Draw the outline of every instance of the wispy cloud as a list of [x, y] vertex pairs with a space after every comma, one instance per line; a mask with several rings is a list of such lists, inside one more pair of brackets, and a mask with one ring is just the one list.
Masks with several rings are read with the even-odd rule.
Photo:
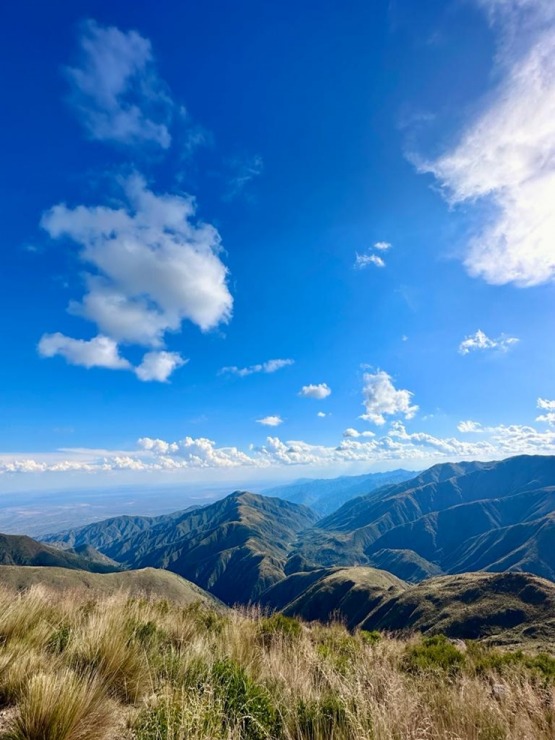
[[379, 255], [371, 254], [362, 254], [356, 253], [355, 262], [354, 266], [358, 269], [362, 269], [370, 265], [374, 265], [381, 268], [385, 267], [385, 261]]
[[479, 113], [464, 128], [456, 145], [437, 159], [430, 161], [415, 158], [418, 170], [434, 174], [450, 203], [473, 203], [479, 200], [490, 206], [489, 214], [468, 246], [464, 262], [470, 274], [497, 285], [511, 283], [524, 287], [541, 284], [555, 278], [555, 155], [555, 5], [547, 0], [477, 0], [485, 10], [500, 40], [497, 64], [501, 79], [497, 88], [484, 102]]
[[377, 251], [382, 253], [392, 248], [391, 243], [384, 241], [379, 241], [374, 243], [372, 247], [365, 253], [356, 253], [355, 258], [354, 267], [357, 269], [363, 269], [371, 265], [381, 268], [384, 268], [386, 264], [382, 256], [374, 252]]
[[80, 57], [78, 65], [65, 69], [72, 88], [70, 100], [87, 133], [92, 139], [130, 145], [150, 143], [166, 149], [171, 145], [171, 137], [169, 126], [174, 106], [166, 86], [157, 74], [150, 41], [135, 31], [124, 32], [112, 26], [104, 27], [90, 19], [82, 25], [79, 41]]
[[272, 359], [265, 362], [241, 368], [237, 366], [228, 366], [221, 369], [218, 374], [230, 374], [243, 377], [258, 373], [273, 373], [280, 369], [294, 364], [294, 360], [290, 359]]
[[493, 350], [498, 351], [505, 352], [518, 343], [519, 339], [515, 337], [510, 337], [503, 335], [495, 339], [490, 338], [482, 330], [477, 330], [474, 334], [467, 337], [459, 344], [458, 350], [460, 354], [465, 355], [477, 351], [489, 351]]
[[262, 157], [258, 155], [244, 157], [237, 157], [229, 161], [229, 173], [226, 190], [224, 194], [224, 200], [229, 201], [233, 200], [241, 195], [250, 182], [261, 175], [263, 171], [264, 165]]
[[546, 412], [539, 415], [536, 419], [536, 421], [544, 422], [555, 426], [555, 400], [551, 400], [540, 398], [538, 398], [537, 403], [537, 407]]

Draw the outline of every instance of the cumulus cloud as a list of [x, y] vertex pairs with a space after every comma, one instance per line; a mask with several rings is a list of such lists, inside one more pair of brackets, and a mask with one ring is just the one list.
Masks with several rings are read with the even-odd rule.
[[385, 416], [401, 414], [407, 419], [412, 419], [420, 407], [411, 403], [413, 393], [407, 390], [396, 389], [389, 374], [380, 370], [375, 373], [364, 373], [363, 378], [363, 401], [366, 411], [360, 418], [382, 426], [386, 420]]
[[375, 437], [374, 433], [370, 431], [366, 431], [360, 432], [353, 428], [348, 428], [344, 430], [343, 435], [344, 438], [348, 438], [371, 437]]
[[319, 384], [311, 384], [303, 386], [299, 392], [299, 396], [309, 398], [320, 400], [324, 399], [330, 395], [332, 391], [326, 383], [321, 383]]
[[280, 369], [294, 364], [294, 360], [290, 359], [272, 359], [265, 362], [241, 368], [234, 366], [223, 367], [219, 372], [219, 374], [231, 374], [243, 377], [257, 373], [273, 373]]
[[318, 418], [324, 418], [328, 416], [330, 414], [326, 414], [325, 412], [320, 411], [316, 414]]
[[81, 247], [80, 258], [96, 270], [87, 276], [87, 292], [82, 301], [70, 304], [71, 311], [96, 323], [103, 333], [117, 340], [152, 346], [161, 346], [165, 330], [178, 331], [182, 321], [188, 319], [205, 331], [230, 318], [233, 302], [227, 284], [227, 269], [220, 259], [220, 237], [215, 228], [208, 224], [194, 222], [195, 204], [193, 197], [185, 195], [156, 194], [148, 189], [142, 176], [134, 175], [122, 182], [125, 202], [120, 208], [78, 206], [72, 209], [63, 204], [55, 206], [43, 215], [41, 225], [53, 239], [67, 237]]
[[481, 433], [487, 430], [478, 422], [471, 420], [465, 420], [458, 423], [457, 428], [459, 432], [466, 433]]
[[90, 19], [82, 25], [79, 41], [80, 51], [79, 65], [65, 70], [71, 86], [71, 102], [88, 134], [92, 139], [128, 145], [151, 143], [166, 149], [170, 146], [171, 138], [169, 127], [173, 106], [165, 85], [158, 76], [155, 65], [150, 42], [135, 31], [124, 32], [114, 27], [104, 27]]
[[478, 350], [496, 350], [505, 352], [520, 341], [515, 337], [508, 337], [503, 335], [495, 339], [490, 338], [482, 330], [477, 330], [474, 334], [466, 337], [459, 345], [458, 350], [460, 354], [465, 355]]
[[392, 246], [393, 245], [389, 242], [385, 241], [379, 241], [374, 243], [373, 247], [378, 250], [381, 251], [385, 251], [389, 250]]
[[98, 367], [113, 369], [130, 369], [131, 365], [127, 360], [120, 356], [117, 343], [111, 338], [99, 335], [90, 340], [81, 340], [68, 337], [61, 333], [44, 334], [38, 345], [39, 354], [44, 357], [53, 357], [58, 355], [64, 357], [69, 364], [82, 366], [87, 368]]
[[237, 468], [242, 467], [265, 468], [284, 466], [337, 466], [359, 463], [366, 465], [387, 461], [402, 462], [429, 460], [494, 459], [519, 454], [553, 454], [555, 443], [555, 429], [540, 431], [531, 426], [521, 425], [502, 425], [486, 427], [476, 422], [467, 422], [475, 426], [466, 430], [482, 432], [477, 441], [464, 441], [455, 437], [440, 437], [420, 432], [409, 433], [402, 422], [395, 421], [384, 435], [365, 438], [365, 433], [351, 434], [347, 429], [343, 439], [336, 445], [319, 445], [299, 440], [286, 441], [270, 435], [261, 447], [250, 446], [248, 453], [234, 446], [219, 446], [212, 439], [187, 437], [174, 441], [145, 437], [138, 440], [137, 449], [126, 451], [66, 450], [34, 456], [0, 454], [0, 474], [84, 472], [89, 473], [121, 471], [172, 472], [193, 468]]
[[470, 242], [464, 262], [469, 273], [496, 285], [511, 283], [523, 287], [538, 285], [555, 279], [555, 115], [555, 14], [553, 3], [536, 0], [480, 0], [501, 40], [497, 62], [501, 78], [498, 87], [482, 106], [481, 110], [462, 132], [456, 145], [434, 161], [417, 161], [419, 171], [432, 173], [440, 183], [447, 198], [453, 203], [482, 201], [490, 206], [489, 214], [479, 232]]
[[153, 351], [145, 354], [140, 365], [135, 370], [137, 377], [143, 381], [151, 381], [166, 382], [174, 370], [184, 365], [188, 360], [183, 359], [178, 353], [165, 351]]
[[[124, 202], [120, 208], [78, 206], [72, 209], [63, 204], [55, 206], [43, 215], [41, 225], [53, 239], [68, 238], [80, 247], [80, 259], [95, 271], [85, 275], [86, 292], [81, 301], [70, 302], [69, 311], [95, 323], [103, 338], [117, 354], [117, 342], [163, 348], [165, 332], [178, 332], [183, 321], [188, 319], [205, 332], [230, 319], [233, 301], [227, 285], [227, 270], [220, 257], [220, 236], [212, 225], [195, 222], [195, 200], [187, 195], [156, 194], [148, 189], [142, 176], [134, 175], [122, 182]], [[180, 366], [175, 353], [148, 353], [136, 373], [141, 380], [167, 378], [164, 370]], [[49, 346], [47, 334], [40, 344]], [[122, 362], [115, 367], [125, 367]]]
[[257, 423], [261, 424], [265, 426], [271, 426], [273, 427], [278, 426], [283, 423], [283, 419], [278, 415], [270, 415], [257, 420]]

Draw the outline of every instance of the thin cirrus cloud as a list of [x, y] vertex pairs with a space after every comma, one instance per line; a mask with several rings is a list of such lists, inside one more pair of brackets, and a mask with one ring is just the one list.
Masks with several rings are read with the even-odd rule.
[[275, 427], [280, 425], [284, 422], [280, 415], [270, 415], [257, 420], [256, 421], [260, 424], [266, 426]]
[[91, 19], [82, 24], [79, 42], [79, 65], [65, 69], [71, 88], [70, 101], [89, 137], [96, 140], [128, 145], [151, 143], [167, 150], [171, 144], [170, 123], [174, 106], [165, 84], [158, 76], [150, 42], [135, 31], [124, 32], [114, 27], [103, 27]]
[[385, 371], [379, 370], [375, 373], [363, 373], [363, 392], [365, 412], [360, 418], [378, 425], [383, 425], [386, 421], [386, 416], [400, 415], [409, 420], [414, 417], [419, 407], [412, 403], [413, 392], [407, 390], [395, 388], [391, 376]]
[[258, 373], [270, 374], [275, 372], [280, 369], [294, 364], [294, 360], [290, 359], [272, 359], [265, 362], [241, 368], [237, 366], [228, 366], [221, 368], [218, 375], [227, 374], [235, 375], [239, 377], [244, 377]]
[[224, 201], [231, 201], [242, 195], [251, 181], [262, 174], [264, 165], [262, 157], [258, 154], [253, 156], [239, 157], [232, 158], [228, 163], [229, 171], [230, 172], [226, 191], [223, 197]]
[[420, 172], [433, 174], [443, 190], [445, 196], [452, 204], [480, 202], [489, 206], [489, 214], [468, 243], [464, 263], [469, 274], [495, 285], [512, 283], [523, 288], [555, 280], [555, 208], [555, 78], [555, 4], [539, 0], [507, 2], [500, 0], [479, 0], [499, 38], [497, 64], [500, 81], [494, 93], [488, 97], [481, 110], [463, 129], [455, 146], [435, 160], [427, 161], [417, 157], [411, 157]]
[[461, 355], [466, 355], [472, 352], [481, 351], [496, 351], [505, 352], [518, 343], [519, 339], [515, 337], [508, 337], [503, 335], [495, 339], [488, 337], [482, 330], [478, 330], [472, 335], [468, 336], [459, 344], [458, 351]]
[[318, 400], [322, 400], [328, 397], [332, 392], [330, 387], [325, 383], [321, 383], [319, 384], [311, 384], [303, 386], [300, 391], [298, 395], [305, 398], [309, 398]]

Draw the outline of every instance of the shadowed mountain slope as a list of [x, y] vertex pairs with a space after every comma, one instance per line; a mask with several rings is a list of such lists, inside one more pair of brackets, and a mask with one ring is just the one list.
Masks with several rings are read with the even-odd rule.
[[555, 578], [555, 456], [519, 456], [499, 462], [436, 465], [410, 481], [384, 488], [349, 502], [332, 515], [319, 521], [294, 548], [286, 569], [288, 573], [323, 566], [371, 565], [386, 568], [405, 580], [417, 581], [432, 575], [478, 570], [526, 570], [548, 578]]
[[37, 541], [23, 535], [10, 535], [0, 534], [0, 566], [45, 566], [84, 570], [95, 573], [109, 573], [120, 569], [119, 565], [102, 556], [98, 552], [92, 559], [85, 555], [63, 550]]
[[164, 568], [179, 574], [208, 590], [227, 603], [245, 603], [257, 599], [262, 592], [284, 577], [284, 564], [298, 532], [313, 525], [318, 517], [308, 508], [278, 499], [242, 492], [236, 492], [224, 499], [203, 508], [158, 519], [154, 524], [129, 532], [127, 521], [123, 523], [113, 519], [107, 521], [108, 536], [100, 523], [52, 537], [58, 541], [68, 544], [92, 545], [104, 554], [129, 568], [153, 567]]

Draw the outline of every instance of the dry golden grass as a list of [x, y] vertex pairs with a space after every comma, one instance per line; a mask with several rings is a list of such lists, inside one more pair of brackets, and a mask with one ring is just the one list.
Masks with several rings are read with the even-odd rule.
[[225, 740], [548, 740], [555, 738], [555, 661], [547, 656], [533, 657], [517, 653], [503, 653], [478, 645], [456, 646], [442, 638], [402, 640], [365, 633], [350, 634], [342, 625], [308, 625], [281, 617], [266, 617], [256, 610], [219, 613], [200, 606], [180, 606], [119, 593], [95, 602], [84, 592], [61, 594], [35, 587], [22, 595], [0, 590], [0, 708], [15, 707], [2, 737], [23, 740]]

